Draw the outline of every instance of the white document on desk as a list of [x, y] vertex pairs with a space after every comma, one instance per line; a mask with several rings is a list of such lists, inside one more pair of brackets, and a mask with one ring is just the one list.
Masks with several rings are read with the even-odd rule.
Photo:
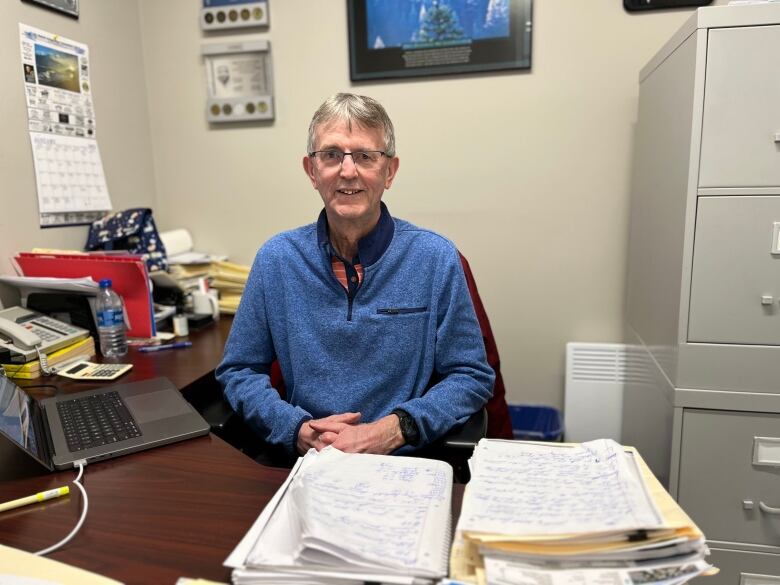
[[303, 458], [299, 458], [285, 481], [262, 511], [248, 532], [222, 565], [229, 568], [236, 569], [243, 567], [250, 553], [255, 546], [261, 533], [262, 533], [277, 508], [303, 461]]
[[389, 572], [411, 573], [421, 576], [442, 577], [446, 574], [449, 528], [451, 487], [451, 469], [446, 463], [416, 458], [342, 453], [332, 448], [319, 453], [320, 464], [310, 472], [303, 468], [301, 480], [292, 485], [293, 505], [302, 522], [302, 537], [299, 558], [305, 562], [372, 568], [386, 568]]
[[[289, 582], [370, 581], [403, 584], [426, 582], [446, 575], [450, 528], [451, 468], [443, 462], [412, 458], [343, 453], [331, 447], [319, 452], [311, 450], [298, 464], [247, 535], [225, 564], [235, 568], [234, 580], [238, 582], [280, 581], [279, 575], [287, 575]], [[247, 554], [247, 543], [251, 541], [253, 545]]]
[[649, 495], [633, 458], [616, 442], [609, 440], [594, 441], [576, 446], [483, 440], [479, 443], [472, 461], [476, 461], [468, 490], [478, 496], [465, 499], [457, 530], [517, 536], [518, 540], [528, 536], [572, 534], [588, 534], [591, 538], [595, 535], [661, 527], [662, 519]]

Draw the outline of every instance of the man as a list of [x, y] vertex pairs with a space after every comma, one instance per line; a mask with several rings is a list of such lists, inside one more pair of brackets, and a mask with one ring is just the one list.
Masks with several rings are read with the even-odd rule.
[[[381, 199], [385, 189], [390, 189], [399, 167], [393, 126], [382, 105], [369, 97], [338, 93], [320, 106], [309, 125], [308, 154], [303, 159], [304, 170], [325, 204], [317, 222], [273, 237], [258, 251], [216, 375], [232, 407], [269, 443], [301, 454], [330, 445], [344, 451], [378, 453], [407, 452], [428, 444], [481, 408], [491, 395], [494, 374], [486, 362], [484, 346], [456, 248], [445, 238], [390, 216]], [[279, 362], [287, 390], [286, 401], [270, 386], [269, 367], [275, 358]]]

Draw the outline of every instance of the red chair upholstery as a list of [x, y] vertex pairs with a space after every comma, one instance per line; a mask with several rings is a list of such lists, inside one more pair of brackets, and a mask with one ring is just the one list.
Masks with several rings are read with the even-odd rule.
[[497, 438], [512, 439], [513, 435], [508, 408], [505, 397], [505, 388], [500, 369], [500, 359], [495, 340], [486, 311], [479, 295], [475, 281], [468, 262], [461, 253], [460, 258], [466, 278], [470, 294], [480, 326], [485, 346], [488, 362], [495, 372], [496, 377], [492, 397], [485, 407], [488, 415], [487, 438]]

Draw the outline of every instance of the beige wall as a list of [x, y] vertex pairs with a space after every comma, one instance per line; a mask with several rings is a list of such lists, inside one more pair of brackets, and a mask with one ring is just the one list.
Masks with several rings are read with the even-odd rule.
[[21, 1], [0, 1], [0, 77], [3, 81], [0, 91], [0, 242], [0, 273], [12, 273], [9, 258], [16, 252], [35, 247], [65, 247], [81, 249], [86, 241], [86, 227], [39, 229], [38, 224], [38, 208], [24, 92], [18, 26], [19, 22], [87, 44], [90, 50], [91, 74], [98, 140], [109, 190], [115, 210], [135, 206], [154, 206], [156, 201], [149, 128], [138, 6], [136, 0], [81, 0], [82, 13], [79, 21]]
[[164, 225], [188, 227], [200, 248], [224, 253], [247, 264], [260, 244], [275, 232], [315, 220], [321, 203], [300, 169], [308, 121], [320, 101], [336, 91], [349, 90], [369, 94], [384, 102], [396, 125], [401, 163], [398, 179], [384, 198], [394, 214], [447, 235], [457, 243], [471, 263], [496, 335], [510, 400], [562, 405], [565, 343], [572, 340], [620, 341], [622, 324], [632, 130], [636, 115], [639, 69], [689, 15], [691, 10], [627, 14], [619, 0], [535, 0], [532, 71], [354, 84], [349, 82], [346, 13], [344, 0], [272, 0], [270, 30], [263, 37], [271, 39], [275, 72], [277, 118], [271, 126], [208, 129], [205, 119], [204, 72], [197, 52], [204, 38], [195, 25], [197, 13], [194, 0], [141, 0], [141, 17], [160, 220]]
[[349, 82], [345, 1], [341, 0], [272, 0], [270, 31], [258, 36], [272, 41], [275, 75], [277, 118], [272, 124], [209, 128], [205, 121], [206, 90], [199, 46], [228, 35], [202, 35], [197, 24], [199, 3], [195, 0], [82, 0], [82, 19], [77, 22], [14, 1], [0, 4], [1, 73], [7, 81], [0, 102], [4, 130], [0, 143], [0, 171], [4, 208], [16, 211], [0, 215], [2, 263], [13, 251], [35, 245], [81, 245], [84, 228], [39, 231], [19, 69], [17, 24], [18, 20], [89, 43], [93, 56], [93, 78], [100, 144], [115, 208], [152, 204], [161, 229], [188, 227], [200, 249], [228, 254], [233, 260], [248, 264], [261, 243], [278, 231], [313, 221], [321, 205], [301, 169], [308, 119], [326, 96], [345, 89], [380, 98], [395, 121], [402, 168], [385, 199], [395, 215], [441, 232], [455, 241], [471, 262], [497, 338], [510, 401], [563, 404], [564, 344], [568, 341], [620, 341], [622, 325], [632, 131], [636, 116], [638, 70], [690, 14], [690, 10], [628, 14], [619, 0], [535, 0], [532, 71], [354, 84]]

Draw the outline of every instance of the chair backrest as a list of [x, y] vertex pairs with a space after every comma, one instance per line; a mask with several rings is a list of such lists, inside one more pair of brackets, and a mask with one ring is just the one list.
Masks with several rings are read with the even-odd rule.
[[500, 368], [500, 359], [495, 340], [486, 311], [480, 297], [473, 274], [467, 261], [461, 253], [460, 257], [470, 294], [480, 326], [485, 346], [488, 362], [495, 372], [496, 377], [492, 397], [488, 402], [485, 408], [488, 416], [487, 433], [487, 438], [496, 438], [513, 439], [511, 421], [505, 396], [505, 388]]

